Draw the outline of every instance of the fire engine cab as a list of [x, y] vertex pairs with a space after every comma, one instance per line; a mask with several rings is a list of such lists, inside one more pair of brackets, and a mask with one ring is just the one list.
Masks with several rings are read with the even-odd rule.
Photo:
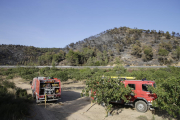
[[152, 107], [152, 101], [156, 99], [157, 97], [158, 96], [154, 93], [150, 93], [152, 92], [147, 90], [148, 86], [151, 86], [156, 87], [156, 85], [154, 81], [142, 80], [123, 80], [122, 82], [124, 83], [125, 87], [128, 86], [130, 87], [135, 94], [131, 94], [131, 98], [128, 103], [124, 103], [124, 101], [123, 100], [117, 101], [112, 101], [112, 103], [119, 103], [127, 105], [130, 105], [134, 107], [135, 105], [136, 110], [139, 112], [146, 112], [149, 108], [150, 110], [154, 109]]

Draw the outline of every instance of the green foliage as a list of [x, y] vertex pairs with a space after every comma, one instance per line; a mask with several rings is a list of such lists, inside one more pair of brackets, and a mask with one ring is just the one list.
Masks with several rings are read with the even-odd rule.
[[99, 51], [98, 51], [94, 57], [89, 57], [87, 60], [87, 62], [85, 60], [83, 61], [87, 63], [85, 65], [90, 66], [98, 66], [103, 65], [101, 66], [107, 65], [109, 61], [109, 57], [108, 56], [107, 51], [104, 50], [103, 53]]
[[[156, 89], [151, 90], [158, 95], [158, 99], [156, 101], [156, 105], [160, 108], [172, 112], [168, 112], [173, 115], [180, 114], [179, 112], [180, 108], [179, 109], [180, 103], [180, 98], [179, 94], [180, 90], [180, 77], [179, 79], [180, 73], [180, 68], [170, 66], [166, 68], [154, 69], [144, 69], [134, 70], [130, 72], [126, 70], [123, 66], [117, 66], [112, 69], [107, 69], [109, 70], [95, 68], [93, 69], [88, 68], [80, 69], [58, 69], [54, 67], [52, 68], [47, 67], [45, 68], [40, 69], [36, 68], [22, 68], [4, 69], [0, 69], [2, 74], [10, 76], [13, 75], [18, 75], [22, 77], [22, 78], [29, 77], [30, 81], [34, 77], [38, 76], [38, 73], [45, 77], [50, 76], [59, 78], [63, 81], [66, 81], [68, 79], [74, 79], [78, 80], [87, 79], [87, 85], [92, 84], [92, 85], [88, 86], [86, 86], [84, 93], [88, 92], [88, 90], [99, 91], [97, 95], [96, 96], [96, 100], [100, 105], [103, 101], [106, 106], [106, 110], [110, 110], [111, 106], [107, 101], [121, 98], [124, 93], [120, 93], [120, 96], [118, 96], [119, 91], [117, 90], [126, 90], [118, 83], [121, 88], [116, 89], [118, 86], [115, 85], [116, 81], [108, 79], [108, 80], [97, 78], [104, 75], [107, 76], [131, 76], [135, 77], [140, 80], [145, 78], [148, 80], [154, 80], [157, 85]], [[2, 86], [0, 86], [0, 97], [5, 95], [10, 98], [3, 98], [3, 100], [9, 100], [11, 97], [13, 101], [14, 99], [10, 96], [12, 95], [8, 95], [7, 88], [15, 88], [15, 84], [8, 81], [3, 81], [2, 79]], [[25, 90], [20, 90], [19, 94], [17, 94], [19, 100], [20, 99], [27, 99], [32, 98], [26, 94]], [[1, 104], [1, 98], [0, 101], [0, 107], [4, 105]], [[112, 92], [109, 91], [112, 90], [116, 92], [116, 93]], [[103, 82], [101, 81], [105, 81], [105, 84], [102, 84]], [[93, 84], [95, 86], [93, 89], [93, 85], [92, 87]], [[111, 82], [106, 82], [109, 80]], [[97, 84], [97, 83], [101, 83], [101, 84]], [[114, 98], [111, 97], [113, 96]]]
[[167, 43], [166, 43], [162, 41], [159, 45], [160, 50], [161, 49], [165, 49], [170, 52], [172, 49], [172, 45], [170, 41]]
[[9, 68], [11, 69], [2, 69], [2, 75], [4, 75], [8, 76], [8, 75], [16, 73], [15, 69]]
[[80, 73], [81, 79], [87, 79], [91, 77], [92, 75], [92, 70], [89, 68], [83, 68], [85, 69], [80, 69]]
[[171, 37], [171, 36], [168, 31], [167, 31], [165, 35], [166, 37], [166, 39], [170, 39]]
[[55, 61], [52, 61], [52, 67], [55, 67]]
[[28, 95], [26, 90], [24, 89], [18, 88], [16, 92], [16, 96], [19, 98], [27, 98], [27, 94]]
[[58, 52], [60, 53], [51, 52], [47, 52], [44, 54], [38, 57], [38, 64], [41, 65], [49, 65], [53, 63], [51, 62], [55, 62], [52, 64], [56, 65], [55, 64], [63, 60], [64, 58], [65, 60], [65, 53], [62, 51]]
[[146, 47], [142, 50], [144, 51], [143, 58], [144, 61], [148, 61], [153, 59], [153, 56], [152, 47], [148, 46], [144, 46]]
[[46, 76], [48, 74], [50, 73], [48, 73], [50, 69], [50, 67], [45, 67], [40, 69], [40, 74]]
[[15, 87], [15, 83], [14, 82], [10, 82], [6, 80], [1, 83], [3, 84], [5, 88], [10, 88], [14, 89]]
[[162, 56], [167, 56], [169, 53], [167, 50], [162, 48], [163, 49], [159, 49], [158, 54]]
[[19, 76], [26, 80], [31, 80], [35, 77], [39, 75], [38, 74], [37, 72], [39, 71], [39, 68], [31, 67], [33, 68], [27, 68], [19, 67], [21, 68], [17, 68], [17, 69]]
[[0, 84], [0, 96], [6, 95], [8, 92], [6, 87], [5, 86], [1, 86]]
[[122, 65], [118, 65], [114, 67], [113, 70], [114, 72], [115, 70], [116, 74], [120, 75], [121, 73], [121, 75], [125, 73], [126, 73], [127, 69], [125, 69]]
[[25, 116], [29, 115], [29, 108], [30, 110], [29, 106], [30, 100], [27, 99], [30, 97], [26, 97], [24, 96], [28, 96], [26, 90], [18, 89], [16, 93], [16, 95], [12, 94], [7, 91], [7, 88], [13, 88], [14, 91], [16, 91], [16, 87], [15, 86], [12, 82], [4, 81], [2, 83], [3, 86], [0, 86], [0, 109], [1, 107], [0, 112], [0, 119], [3, 120], [11, 120], [16, 119], [14, 120], [24, 119], [24, 115]]
[[173, 58], [179, 60], [180, 58], [180, 47], [179, 46], [173, 51], [172, 55], [173, 53]]
[[110, 101], [123, 100], [125, 101], [123, 102], [128, 102], [130, 98], [125, 97], [125, 96], [130, 95], [131, 91], [132, 92], [130, 88], [129, 87], [125, 87], [123, 83], [120, 81], [116, 79], [112, 79], [106, 78], [108, 79], [103, 79], [100, 77], [94, 77], [86, 81], [86, 88], [82, 90], [81, 96], [89, 96], [89, 92], [91, 91], [91, 97], [94, 97], [94, 102], [97, 102], [99, 104], [103, 104], [106, 108], [107, 113], [111, 111], [112, 105], [111, 106]]
[[54, 74], [54, 72], [50, 74], [51, 77], [58, 78], [62, 81], [67, 81], [68, 79], [68, 73], [65, 71], [58, 71], [56, 72]]
[[169, 77], [169, 78], [165, 80], [161, 79], [160, 78], [156, 88], [148, 88], [154, 93], [156, 93], [158, 98], [153, 102], [153, 106], [158, 107], [163, 110], [166, 110], [169, 114], [175, 116], [176, 118], [176, 115], [180, 114], [180, 93], [179, 95], [180, 91], [180, 77]]
[[73, 50], [69, 50], [69, 51], [66, 55], [66, 60], [67, 60], [69, 64], [74, 66], [79, 65], [79, 61], [81, 57], [79, 52], [74, 52]]
[[142, 51], [141, 46], [139, 42], [136, 43], [138, 44], [133, 45], [131, 54], [137, 56], [137, 57], [141, 57], [142, 53], [141, 54]]
[[[115, 44], [116, 52], [119, 54], [122, 50], [123, 52], [123, 45], [122, 45], [118, 43]], [[129, 45], [129, 42], [128, 43]]]
[[122, 63], [120, 59], [120, 57], [116, 57], [115, 60], [115, 62], [114, 63], [118, 65], [120, 65]]
[[10, 75], [7, 76], [6, 79], [13, 79], [14, 76], [10, 74]]

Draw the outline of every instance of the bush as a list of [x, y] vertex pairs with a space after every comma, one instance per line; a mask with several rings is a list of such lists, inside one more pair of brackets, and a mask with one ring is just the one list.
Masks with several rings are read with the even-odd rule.
[[118, 73], [118, 75], [126, 73], [127, 69], [126, 69], [121, 65], [119, 66], [115, 66], [113, 69], [113, 71], [115, 71], [117, 75]]
[[169, 53], [167, 50], [162, 48], [163, 49], [159, 49], [158, 54], [162, 56], [167, 56]]
[[13, 79], [14, 75], [9, 75], [5, 78], [8, 79]]
[[8, 92], [6, 87], [2, 86], [0, 86], [0, 96], [2, 96], [6, 94], [8, 93], [6, 92]]
[[108, 79], [103, 79], [100, 77], [94, 77], [86, 81], [86, 88], [82, 90], [81, 96], [89, 96], [89, 92], [91, 91], [91, 97], [94, 97], [93, 103], [95, 101], [99, 104], [104, 104], [105, 108], [107, 112], [107, 114], [111, 111], [112, 105], [108, 102], [113, 101], [119, 100], [121, 99], [125, 101], [123, 102], [128, 102], [128, 98], [124, 97], [130, 94], [132, 92], [130, 87], [125, 87], [123, 83], [116, 79], [112, 79], [106, 78]]
[[145, 46], [144, 50], [143, 59], [145, 61], [153, 60], [152, 59], [153, 56], [152, 47]]
[[10, 88], [14, 89], [16, 87], [14, 82], [10, 82], [6, 80], [1, 83], [3, 84], [5, 88]]
[[24, 89], [18, 88], [16, 92], [17, 99], [18, 98], [27, 98], [27, 91]]
[[92, 72], [93, 73], [91, 69], [89, 68], [83, 68], [85, 69], [80, 69], [80, 75], [82, 79], [86, 79], [92, 76]]
[[42, 75], [46, 75], [47, 71], [48, 73], [50, 69], [50, 67], [44, 67], [46, 68], [41, 68], [40, 71], [41, 76]]
[[13, 82], [3, 81], [3, 85], [5, 86], [0, 86], [0, 109], [1, 107], [0, 112], [0, 119], [3, 120], [13, 120], [24, 119], [24, 115], [29, 115], [29, 102], [28, 104], [27, 99], [22, 97], [22, 96], [26, 96], [27, 92], [26, 90], [22, 90], [18, 89], [16, 93], [17, 97], [15, 95], [8, 93], [7, 88], [15, 88], [14, 84], [13, 86], [12, 83]]
[[55, 77], [53, 78], [58, 78], [62, 81], [67, 81], [68, 79], [68, 73], [64, 71], [58, 71], [54, 73], [49, 74], [51, 75], [49, 76]]
[[165, 80], [163, 79], [160, 79], [158, 83], [156, 88], [150, 87], [152, 88], [149, 88], [152, 92], [157, 94], [158, 98], [154, 101], [153, 102], [153, 106], [158, 107], [163, 110], [165, 110], [171, 115], [175, 116], [175, 117], [180, 114], [180, 93], [179, 95], [180, 91], [180, 77], [172, 77]]

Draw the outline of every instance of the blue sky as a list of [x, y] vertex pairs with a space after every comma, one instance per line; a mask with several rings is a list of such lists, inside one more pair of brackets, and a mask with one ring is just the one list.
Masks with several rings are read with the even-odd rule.
[[0, 0], [0, 44], [16, 44], [32, 46], [39, 47], [51, 47], [62, 48], [69, 44], [73, 42], [75, 43], [86, 38], [90, 36], [95, 35], [108, 29], [124, 26], [132, 28], [136, 27], [140, 29], [160, 30], [172, 32], [173, 31], [180, 33], [180, 0]]

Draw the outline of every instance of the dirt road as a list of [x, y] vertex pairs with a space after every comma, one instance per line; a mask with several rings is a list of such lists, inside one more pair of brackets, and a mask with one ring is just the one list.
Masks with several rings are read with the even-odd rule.
[[[150, 120], [154, 118], [156, 120], [161, 120], [168, 119], [169, 116], [165, 114], [166, 113], [159, 111], [155, 111], [152, 115], [152, 111], [147, 111], [146, 113], [142, 113], [138, 112], [134, 108], [127, 106], [115, 106], [113, 111], [114, 115], [112, 116], [104, 117], [106, 116], [106, 112], [104, 108], [102, 106], [95, 104], [91, 107], [91, 103], [89, 98], [85, 97], [80, 97], [80, 93], [82, 89], [85, 85], [83, 82], [78, 82], [74, 83], [73, 81], [68, 81], [66, 82], [62, 82], [62, 96], [60, 100], [56, 102], [48, 102], [46, 108], [45, 107], [45, 103], [36, 104], [34, 100], [34, 104], [31, 105], [30, 113], [32, 114], [26, 118], [29, 120], [104, 120], [135, 120], [133, 119], [142, 120]], [[30, 85], [29, 84], [24, 82], [21, 78], [16, 78], [12, 80], [15, 81], [17, 87], [20, 87], [24, 89], [27, 89], [28, 93], [31, 93]]]

